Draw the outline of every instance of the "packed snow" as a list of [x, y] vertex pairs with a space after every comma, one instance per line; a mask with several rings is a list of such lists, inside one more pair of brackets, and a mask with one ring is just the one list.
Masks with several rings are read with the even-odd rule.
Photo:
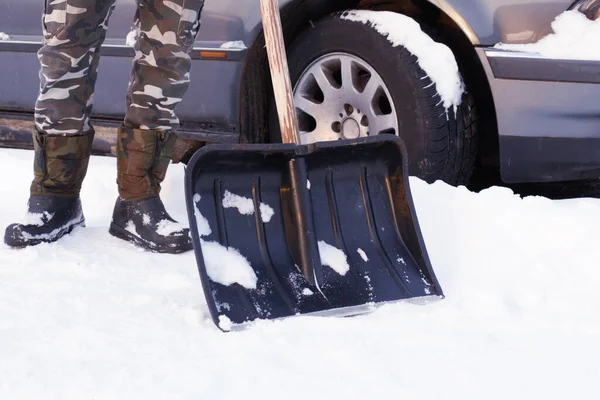
[[579, 11], [575, 10], [570, 10], [562, 13], [555, 18], [551, 25], [553, 33], [546, 36], [535, 43], [523, 44], [511, 44], [499, 43], [494, 48], [515, 51], [533, 53], [552, 58], [561, 59], [588, 60], [600, 60], [600, 19], [592, 21]]
[[230, 49], [243, 50], [247, 48], [243, 41], [230, 41], [224, 43], [219, 47], [222, 49]]
[[49, 222], [54, 216], [55, 215], [48, 212], [38, 213], [28, 213], [30, 212], [26, 213], [24, 219], [23, 217], [21, 221], [19, 221], [25, 224], [37, 226], [42, 226], [44, 223], [44, 221]]
[[200, 240], [203, 257], [206, 267], [207, 274], [212, 281], [228, 286], [237, 283], [248, 289], [256, 289], [257, 277], [248, 261], [236, 248], [222, 246], [220, 243]]
[[127, 34], [126, 39], [126, 45], [132, 48], [135, 48], [138, 38], [138, 33], [136, 29], [133, 29]]
[[220, 317], [219, 315], [219, 327], [225, 331], [228, 331], [232, 329], [233, 325], [232, 321], [226, 316], [225, 315], [221, 315]]
[[208, 221], [201, 213], [198, 205], [201, 200], [201, 196], [199, 194], [195, 194], [192, 199], [195, 205], [194, 212], [197, 228], [199, 236], [207, 236], [211, 234], [212, 230]]
[[345, 253], [341, 250], [321, 240], [317, 242], [322, 265], [329, 267], [339, 274], [343, 276], [348, 272], [350, 268], [347, 261], [347, 257]]
[[[226, 190], [223, 199], [222, 204], [224, 208], [235, 208], [243, 215], [254, 215], [255, 207], [253, 199], [241, 196], [230, 192], [231, 191]], [[265, 223], [270, 222], [274, 214], [274, 210], [267, 204], [260, 202], [259, 209], [261, 213], [261, 220]]]
[[366, 262], [369, 260], [368, 257], [364, 251], [360, 248], [358, 249], [357, 250], [358, 254], [360, 255], [362, 259]]
[[274, 215], [274, 211], [273, 208], [268, 205], [264, 203], [261, 203], [259, 208], [261, 213], [261, 220], [265, 223], [269, 223]]
[[[239, 332], [222, 332], [211, 320], [204, 298], [193, 252], [176, 255], [152, 254], [111, 236], [108, 229], [117, 192], [115, 159], [93, 156], [81, 196], [87, 225], [57, 243], [16, 250], [0, 244], [0, 398], [5, 399], [246, 399], [401, 399], [405, 400], [472, 399], [600, 399], [600, 245], [600, 200], [590, 198], [555, 201], [540, 197], [521, 198], [507, 189], [494, 187], [477, 194], [441, 183], [428, 184], [414, 178], [410, 181], [418, 218], [431, 261], [446, 297], [426, 304], [402, 303], [386, 305], [368, 315], [350, 318], [296, 317], [280, 321], [260, 321]], [[32, 170], [32, 152], [0, 149], [0, 170], [7, 171], [0, 186], [0, 226], [5, 227], [25, 211]], [[170, 213], [179, 223], [186, 224], [183, 165], [173, 165], [168, 171], [161, 195]]]
[[129, 220], [125, 227], [125, 230], [129, 232], [135, 236], [140, 236], [137, 231], [136, 227], [133, 221]]
[[388, 40], [394, 47], [403, 46], [411, 53], [417, 57], [419, 66], [424, 70], [435, 85], [446, 109], [451, 107], [455, 110], [460, 103], [464, 92], [464, 85], [458, 69], [458, 65], [455, 56], [449, 47], [434, 40], [424, 32], [415, 20], [405, 15], [387, 11], [354, 10], [344, 13], [341, 18], [347, 20], [361, 22], [370, 26], [382, 35], [386, 36]]
[[5, 41], [10, 40], [10, 36], [7, 34], [3, 32], [0, 32], [0, 41]]
[[254, 214], [254, 201], [250, 198], [243, 197], [226, 190], [224, 195], [222, 204], [224, 208], [237, 208], [240, 214], [246, 215], [250, 215]]
[[157, 229], [157, 234], [164, 236], [169, 236], [175, 234], [180, 234], [184, 231], [184, 226], [177, 222], [170, 221], [165, 219], [158, 222]]

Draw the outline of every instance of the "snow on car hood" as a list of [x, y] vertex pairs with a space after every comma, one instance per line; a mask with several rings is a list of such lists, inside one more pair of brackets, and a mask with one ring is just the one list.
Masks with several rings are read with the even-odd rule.
[[600, 60], [600, 19], [593, 21], [580, 12], [575, 10], [572, 10], [564, 12], [556, 17], [551, 26], [554, 33], [550, 34], [534, 43], [526, 44], [514, 44], [498, 43], [493, 47], [499, 49], [539, 54], [539, 55], [558, 59], [593, 60]]

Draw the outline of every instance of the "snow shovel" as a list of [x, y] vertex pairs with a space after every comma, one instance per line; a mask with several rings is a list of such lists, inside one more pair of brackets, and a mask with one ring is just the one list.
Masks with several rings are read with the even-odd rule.
[[260, 0], [263, 24], [283, 144], [213, 144], [199, 149], [188, 163], [185, 180], [186, 200], [191, 233], [204, 294], [214, 323], [223, 331], [239, 329], [257, 319], [278, 319], [298, 315], [320, 315], [351, 316], [370, 311], [378, 304], [431, 296], [444, 297], [430, 263], [418, 223], [409, 188], [406, 151], [401, 139], [394, 134], [301, 145], [286, 58], [277, 0]]

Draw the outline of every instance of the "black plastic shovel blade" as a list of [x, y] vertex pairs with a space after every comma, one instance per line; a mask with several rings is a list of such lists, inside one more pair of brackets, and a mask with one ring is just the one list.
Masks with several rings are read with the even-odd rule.
[[299, 146], [291, 144], [211, 145], [200, 149], [189, 161], [185, 179], [187, 208], [199, 272], [208, 306], [215, 324], [225, 330], [231, 325], [243, 324], [258, 319], [276, 319], [302, 314], [351, 315], [362, 306], [428, 296], [444, 296], [430, 263], [418, 224], [409, 186], [405, 148], [400, 138], [389, 134], [372, 137]]

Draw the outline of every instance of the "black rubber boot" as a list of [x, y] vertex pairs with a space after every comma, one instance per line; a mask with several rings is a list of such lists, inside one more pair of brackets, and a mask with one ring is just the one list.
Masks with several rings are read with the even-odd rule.
[[140, 201], [125, 201], [120, 198], [116, 202], [113, 214], [113, 219], [109, 231], [114, 236], [128, 241], [153, 252], [174, 254], [188, 251], [194, 248], [190, 237], [188, 228], [184, 228], [175, 221], [166, 211], [164, 205], [158, 196]]
[[160, 198], [161, 183], [165, 178], [176, 140], [176, 136], [168, 132], [128, 128], [123, 126], [118, 130], [117, 145], [117, 180], [119, 195], [115, 205], [110, 231], [112, 235], [134, 243], [150, 251], [164, 253], [179, 253], [192, 250], [193, 246], [189, 233], [189, 229], [181, 227], [167, 212]]
[[69, 233], [76, 227], [85, 227], [85, 219], [82, 211], [81, 202], [79, 197], [71, 198], [67, 197], [45, 196], [31, 196], [28, 203], [28, 208], [27, 221], [9, 225], [6, 229], [4, 238], [4, 242], [9, 246], [18, 248], [35, 245], [46, 242], [46, 243], [55, 242], [63, 236]]
[[39, 244], [43, 242], [54, 242], [70, 232], [77, 226], [85, 226], [80, 197], [82, 183], [87, 172], [94, 135], [93, 130], [86, 134], [70, 136], [49, 135], [34, 128], [33, 136], [34, 150], [34, 177], [30, 187], [30, 197], [28, 203], [28, 214], [25, 221], [10, 225], [6, 228], [4, 242], [8, 245], [14, 247], [22, 247]]

